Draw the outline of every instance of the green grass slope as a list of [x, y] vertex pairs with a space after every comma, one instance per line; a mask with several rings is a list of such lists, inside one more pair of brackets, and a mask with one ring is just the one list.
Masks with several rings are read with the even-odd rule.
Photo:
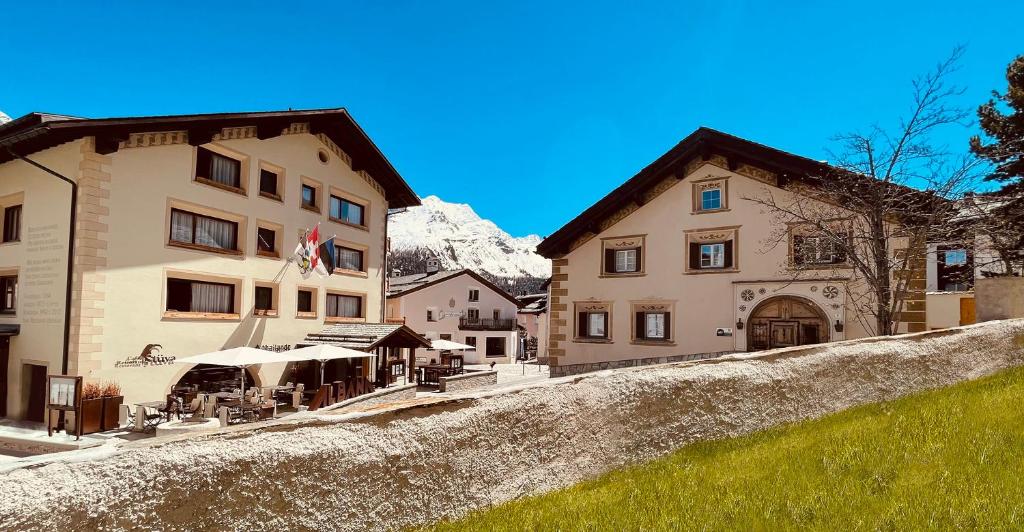
[[689, 445], [662, 459], [636, 467], [616, 471], [595, 480], [549, 494], [526, 498], [471, 515], [462, 521], [436, 525], [439, 530], [659, 530], [728, 529], [759, 530], [802, 529], [1023, 529], [1024, 521], [1024, 369], [1020, 368], [982, 379], [889, 402], [854, 408], [821, 419], [783, 426], [738, 438]]

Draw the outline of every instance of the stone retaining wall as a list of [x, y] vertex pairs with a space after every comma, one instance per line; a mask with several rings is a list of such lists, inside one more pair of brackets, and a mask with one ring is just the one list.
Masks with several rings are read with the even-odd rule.
[[[92, 460], [63, 458], [61, 462], [0, 473], [0, 529], [307, 529], [330, 530], [400, 529], [464, 515], [474, 509], [573, 484], [623, 466], [656, 458], [691, 442], [740, 435], [782, 423], [817, 417], [856, 405], [892, 399], [915, 392], [973, 379], [1024, 363], [1024, 320], [1011, 320], [884, 339], [868, 339], [718, 357], [714, 359], [607, 371], [544, 381], [517, 389], [483, 392], [475, 396], [392, 409], [379, 414], [322, 415], [305, 422], [201, 436], [152, 445], [126, 444]], [[259, 497], [239, 496], [238, 486], [259, 486]]]
[[733, 352], [721, 352], [717, 353], [709, 353], [655, 357], [577, 364], [573, 364], [561, 366], [550, 366], [550, 377], [560, 377], [581, 374], [610, 369], [616, 369], [679, 362], [702, 360], [719, 357]]
[[413, 383], [399, 386], [392, 386], [385, 388], [380, 388], [371, 393], [362, 395], [321, 408], [320, 411], [330, 411], [343, 409], [354, 406], [363, 407], [367, 407], [380, 404], [406, 400], [415, 399], [417, 385]]
[[490, 385], [497, 384], [497, 371], [468, 371], [460, 375], [441, 377], [439, 380], [439, 391], [443, 393], [448, 392], [461, 392], [475, 389]]

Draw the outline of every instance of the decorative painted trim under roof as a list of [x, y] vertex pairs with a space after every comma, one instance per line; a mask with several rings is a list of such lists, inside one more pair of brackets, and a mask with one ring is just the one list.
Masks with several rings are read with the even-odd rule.
[[839, 170], [826, 164], [707, 128], [701, 127], [671, 149], [543, 241], [537, 247], [537, 252], [548, 258], [558, 258], [630, 214], [684, 178], [705, 163], [715, 164], [730, 170], [766, 182], [781, 186], [794, 179], [815, 183], [820, 177]]
[[421, 205], [418, 197], [372, 141], [344, 108], [313, 110], [182, 115], [92, 119], [37, 113], [32, 113], [0, 126], [0, 164], [13, 160], [15, 154], [24, 156], [84, 137], [96, 137], [96, 152], [105, 155], [129, 147], [138, 147], [168, 143], [205, 144], [217, 138], [257, 138], [261, 140], [286, 134], [307, 132], [317, 137], [335, 153], [345, 153], [342, 157], [354, 172], [379, 184], [391, 209]]

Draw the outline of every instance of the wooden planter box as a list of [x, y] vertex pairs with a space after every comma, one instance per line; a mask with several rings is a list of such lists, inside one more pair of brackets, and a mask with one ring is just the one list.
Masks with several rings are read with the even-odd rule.
[[81, 428], [82, 434], [89, 434], [101, 431], [103, 410], [103, 398], [96, 399], [88, 399], [82, 400], [81, 411]]
[[120, 407], [123, 402], [123, 396], [116, 396], [112, 397], [102, 397], [102, 411], [101, 430], [106, 431], [119, 428]]

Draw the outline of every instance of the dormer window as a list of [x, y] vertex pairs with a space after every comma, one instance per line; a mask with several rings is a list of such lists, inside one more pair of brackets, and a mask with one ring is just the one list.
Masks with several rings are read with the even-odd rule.
[[728, 180], [725, 178], [717, 177], [694, 182], [692, 191], [693, 195], [693, 211], [695, 214], [728, 210]]

